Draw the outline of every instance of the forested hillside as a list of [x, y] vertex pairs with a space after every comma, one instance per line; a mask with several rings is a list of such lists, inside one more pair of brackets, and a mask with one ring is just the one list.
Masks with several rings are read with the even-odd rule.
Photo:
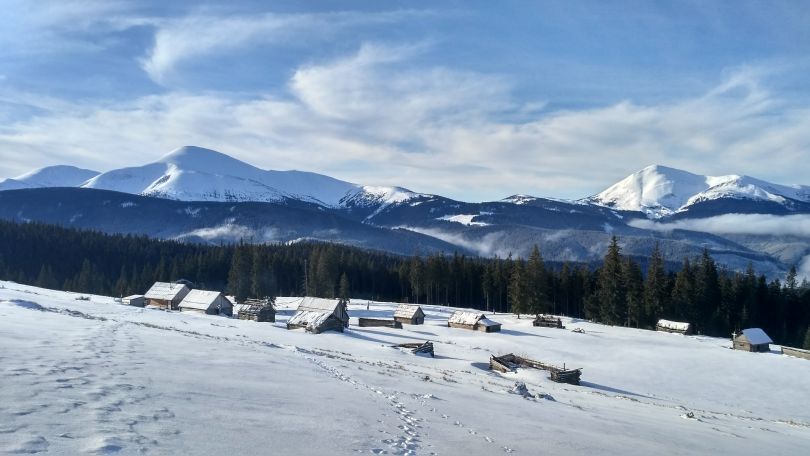
[[797, 282], [795, 267], [783, 283], [756, 275], [751, 267], [746, 273], [734, 273], [718, 267], [707, 252], [697, 258], [685, 258], [677, 270], [666, 270], [664, 258], [656, 248], [651, 253], [644, 271], [635, 259], [621, 255], [621, 239], [614, 239], [600, 267], [578, 264], [547, 265], [536, 247], [528, 259], [498, 258], [486, 259], [455, 254], [403, 257], [334, 244], [314, 243], [209, 246], [68, 229], [49, 225], [0, 222], [0, 278], [48, 288], [120, 296], [144, 292], [154, 281], [188, 280], [200, 288], [223, 290], [242, 299], [249, 296], [308, 295], [325, 297], [348, 296], [355, 298], [439, 304], [502, 312], [562, 314], [617, 325], [652, 328], [659, 317], [692, 322], [700, 333], [728, 337], [733, 330], [756, 325], [763, 328], [780, 344], [810, 346], [810, 285]]

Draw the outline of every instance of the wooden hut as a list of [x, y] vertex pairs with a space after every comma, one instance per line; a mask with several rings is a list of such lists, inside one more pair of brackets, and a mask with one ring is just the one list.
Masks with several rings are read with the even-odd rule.
[[304, 328], [308, 331], [317, 334], [329, 330], [333, 330], [342, 332], [349, 324], [349, 316], [347, 310], [347, 302], [340, 300], [309, 297], [305, 297], [299, 305], [295, 313], [287, 322], [287, 329], [291, 329]]
[[398, 329], [402, 329], [402, 323], [393, 319], [381, 319], [375, 318], [360, 317], [358, 320], [358, 326], [363, 327], [388, 327]]
[[533, 321], [533, 326], [538, 327], [545, 327], [565, 329], [560, 318], [549, 315], [537, 315]]
[[244, 320], [251, 320], [259, 322], [275, 322], [276, 309], [274, 307], [272, 299], [247, 299], [245, 303], [235, 306], [236, 314], [239, 319]]
[[221, 314], [231, 316], [233, 312], [233, 305], [231, 301], [225, 297], [223, 293], [216, 291], [199, 290], [195, 289], [190, 291], [183, 299], [179, 305], [180, 310], [186, 312], [191, 312], [202, 313], [210, 315], [217, 315]]
[[656, 323], [656, 331], [674, 333], [683, 334], [685, 335], [692, 334], [693, 330], [691, 324], [687, 322], [679, 322], [661, 319]]
[[448, 327], [459, 328], [482, 331], [483, 332], [499, 332], [501, 329], [501, 324], [497, 322], [490, 320], [483, 314], [474, 312], [462, 311], [455, 311], [448, 320]]
[[189, 287], [184, 284], [177, 283], [155, 282], [151, 288], [145, 293], [146, 305], [150, 307], [173, 310], [177, 309], [179, 304], [190, 291]]
[[122, 304], [137, 307], [145, 307], [146, 303], [146, 298], [142, 295], [133, 295], [122, 298]]
[[769, 344], [773, 343], [769, 336], [760, 328], [751, 328], [747, 329], [744, 329], [741, 333], [733, 335], [733, 348], [736, 350], [741, 350], [751, 352], [769, 352], [770, 350]]
[[403, 324], [420, 325], [424, 323], [425, 314], [419, 305], [399, 304], [395, 310], [394, 315], [394, 320]]

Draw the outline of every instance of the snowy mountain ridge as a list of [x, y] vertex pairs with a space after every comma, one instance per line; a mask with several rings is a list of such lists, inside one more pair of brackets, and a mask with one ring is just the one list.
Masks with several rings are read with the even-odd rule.
[[342, 200], [353, 198], [357, 202], [367, 201], [374, 202], [406, 200], [412, 192], [396, 187], [366, 187], [310, 172], [263, 170], [219, 152], [194, 146], [184, 146], [171, 152], [155, 162], [143, 166], [118, 169], [100, 174], [82, 183], [81, 187], [108, 190], [185, 201], [244, 201], [277, 202], [289, 199], [309, 202], [330, 207], [338, 207]]
[[689, 172], [658, 165], [652, 165], [630, 175], [603, 191], [581, 201], [621, 210], [642, 212], [649, 218], [657, 219], [683, 211], [696, 203], [724, 198], [770, 201], [782, 204], [788, 199], [810, 203], [810, 186], [789, 186], [770, 183], [752, 177], [736, 175], [714, 176], [697, 175]]
[[[183, 146], [154, 162], [141, 166], [123, 168], [100, 173], [71, 166], [51, 166], [0, 182], [0, 191], [30, 188], [71, 186], [115, 191], [132, 194], [185, 201], [278, 202], [289, 200], [308, 202], [330, 208], [356, 210], [369, 220], [392, 207], [417, 205], [442, 197], [414, 192], [402, 187], [361, 185], [310, 172], [264, 170], [216, 151], [194, 146]], [[616, 210], [640, 212], [650, 219], [658, 219], [682, 212], [701, 202], [725, 199], [771, 202], [790, 208], [792, 202], [810, 203], [810, 186], [791, 186], [775, 184], [748, 176], [735, 175], [707, 176], [659, 165], [652, 165], [630, 175], [599, 193], [590, 197], [572, 201], [518, 194], [505, 198], [499, 202], [520, 206], [540, 204], [544, 201], [580, 205], [592, 205]]]

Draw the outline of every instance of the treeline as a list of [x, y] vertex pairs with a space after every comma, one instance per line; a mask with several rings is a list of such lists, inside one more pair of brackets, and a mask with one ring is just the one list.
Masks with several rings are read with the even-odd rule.
[[658, 248], [651, 253], [643, 271], [637, 259], [622, 255], [618, 239], [614, 238], [600, 266], [571, 263], [547, 265], [537, 247], [527, 259], [505, 258], [486, 259], [455, 254], [403, 257], [334, 244], [308, 242], [285, 245], [203, 245], [157, 240], [141, 236], [111, 235], [34, 223], [20, 225], [0, 221], [0, 278], [48, 288], [116, 296], [144, 293], [154, 281], [188, 280], [199, 288], [225, 291], [242, 299], [249, 296], [305, 295], [325, 297], [350, 296], [354, 298], [446, 305], [524, 314], [551, 313], [593, 320], [609, 324], [652, 329], [659, 318], [691, 322], [699, 333], [727, 337], [735, 330], [755, 326], [764, 328], [778, 343], [810, 347], [810, 287], [805, 281], [798, 283], [794, 267], [783, 283], [756, 274], [752, 267], [741, 274], [719, 267], [707, 252], [697, 258], [686, 258], [677, 270], [668, 270]]

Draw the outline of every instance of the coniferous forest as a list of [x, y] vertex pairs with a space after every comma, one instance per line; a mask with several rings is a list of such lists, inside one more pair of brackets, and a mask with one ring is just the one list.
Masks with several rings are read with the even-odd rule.
[[241, 300], [245, 298], [284, 295], [340, 297], [446, 305], [525, 314], [548, 313], [588, 319], [608, 324], [652, 329], [659, 318], [691, 322], [699, 333], [729, 338], [733, 330], [761, 326], [777, 343], [810, 348], [810, 284], [798, 281], [794, 267], [784, 280], [768, 280], [750, 267], [744, 272], [732, 272], [718, 266], [707, 252], [696, 258], [684, 258], [676, 270], [670, 269], [658, 249], [652, 250], [643, 270], [638, 260], [621, 254], [621, 240], [614, 238], [599, 266], [569, 263], [547, 264], [536, 246], [529, 258], [479, 258], [456, 254], [404, 257], [335, 244], [305, 242], [286, 245], [202, 245], [77, 230], [35, 223], [21, 224], [0, 221], [0, 278], [52, 289], [118, 296], [144, 293], [154, 281], [189, 280], [195, 287], [225, 291]]

